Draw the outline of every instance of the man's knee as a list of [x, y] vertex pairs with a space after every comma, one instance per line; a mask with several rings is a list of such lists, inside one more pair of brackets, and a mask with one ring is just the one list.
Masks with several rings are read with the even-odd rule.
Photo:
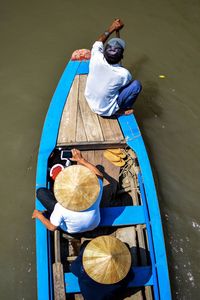
[[47, 194], [48, 193], [48, 189], [46, 188], [38, 188], [36, 192], [36, 195], [39, 200], [44, 199], [44, 198]]
[[142, 89], [142, 85], [140, 81], [138, 80], [134, 80], [131, 85], [132, 91], [132, 93], [139, 94], [140, 93]]

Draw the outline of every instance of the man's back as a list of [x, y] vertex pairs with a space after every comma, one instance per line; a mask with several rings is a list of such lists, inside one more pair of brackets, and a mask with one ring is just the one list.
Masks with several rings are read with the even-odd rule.
[[104, 57], [103, 52], [103, 42], [97, 41], [93, 45], [88, 77], [86, 85], [85, 96], [90, 107], [94, 112], [100, 115], [108, 116], [112, 115], [120, 109], [116, 101], [118, 97], [120, 89], [131, 81], [132, 77], [129, 71], [117, 64], [112, 65], [108, 63]]

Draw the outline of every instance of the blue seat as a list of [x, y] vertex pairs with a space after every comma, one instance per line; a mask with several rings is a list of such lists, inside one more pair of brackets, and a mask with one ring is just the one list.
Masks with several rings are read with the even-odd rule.
[[123, 226], [130, 225], [145, 224], [145, 219], [143, 206], [121, 206], [119, 207], [109, 207], [101, 208], [101, 219], [99, 227], [100, 226]]
[[[153, 285], [153, 281], [152, 270], [150, 266], [143, 266], [139, 267], [133, 267], [132, 270], [134, 274], [134, 278], [129, 282], [128, 287], [134, 287], [147, 286], [151, 286]], [[64, 276], [64, 280], [66, 289], [66, 293], [78, 293], [80, 292], [80, 288], [78, 282], [78, 278], [72, 273], [65, 273]]]

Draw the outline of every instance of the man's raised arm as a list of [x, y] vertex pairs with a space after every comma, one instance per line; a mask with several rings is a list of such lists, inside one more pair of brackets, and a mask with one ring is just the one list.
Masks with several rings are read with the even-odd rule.
[[98, 41], [101, 41], [103, 43], [107, 42], [106, 41], [113, 32], [121, 30], [123, 28], [124, 24], [120, 19], [115, 19], [111, 25], [109, 26], [108, 30], [107, 30], [101, 35], [100, 36], [98, 39]]

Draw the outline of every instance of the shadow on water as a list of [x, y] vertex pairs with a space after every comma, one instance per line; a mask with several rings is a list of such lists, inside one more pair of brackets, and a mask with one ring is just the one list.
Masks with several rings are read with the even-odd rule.
[[137, 109], [137, 115], [139, 118], [141, 126], [142, 120], [149, 119], [155, 119], [155, 117], [161, 117], [162, 113], [162, 109], [160, 105], [159, 104], [159, 91], [157, 83], [153, 81], [146, 81], [142, 82], [143, 88], [138, 100], [137, 105], [139, 109]]
[[[153, 162], [154, 160], [151, 153], [148, 149], [150, 149], [150, 141], [145, 133], [146, 125], [143, 125], [146, 120], [152, 120], [156, 118], [161, 118], [163, 112], [160, 103], [161, 96], [159, 90], [158, 83], [152, 80], [143, 80], [142, 83], [142, 90], [135, 104], [135, 113], [139, 127], [144, 137], [145, 143], [151, 163], [152, 168], [156, 186], [158, 190], [158, 184], [159, 180], [158, 176], [158, 172], [157, 172]], [[143, 55], [129, 67], [130, 73], [134, 74], [134, 78], [138, 78], [143, 71], [145, 64], [148, 64], [149, 59], [147, 55]]]
[[133, 74], [135, 78], [139, 77], [139, 76], [142, 72], [146, 63], [148, 63], [149, 59], [149, 57], [148, 56], [144, 54], [145, 55], [139, 56], [141, 57], [134, 62], [135, 63], [130, 64], [129, 71]]
[[[140, 124], [142, 127], [142, 120], [149, 119], [157, 117], [161, 117], [162, 113], [162, 110], [160, 105], [159, 104], [159, 99], [160, 95], [158, 86], [157, 82], [156, 82], [152, 80], [143, 80], [142, 83], [142, 91], [138, 98], [136, 102], [137, 112], [138, 119], [140, 120]], [[138, 59], [134, 62], [130, 64], [129, 70], [134, 77], [136, 79], [140, 78], [140, 74], [144, 72], [144, 66], [148, 63], [149, 59], [148, 55], [143, 55]]]

